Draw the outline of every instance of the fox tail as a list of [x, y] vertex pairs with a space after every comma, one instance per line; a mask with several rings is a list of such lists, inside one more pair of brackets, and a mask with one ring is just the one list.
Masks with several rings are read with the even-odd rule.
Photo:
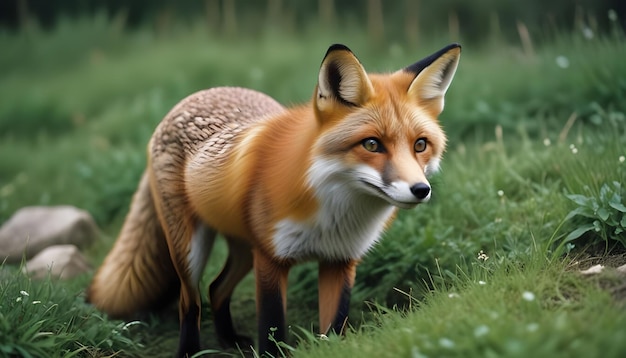
[[163, 307], [178, 297], [180, 288], [180, 281], [171, 260], [164, 232], [158, 218], [150, 187], [148, 175], [145, 171], [135, 194], [121, 231], [113, 247], [94, 277], [87, 291], [87, 301], [114, 318], [131, 318], [137, 314], [155, 310]]

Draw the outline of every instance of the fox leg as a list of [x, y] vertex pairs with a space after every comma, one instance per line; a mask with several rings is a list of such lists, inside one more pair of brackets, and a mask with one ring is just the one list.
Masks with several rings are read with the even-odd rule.
[[158, 216], [164, 230], [171, 259], [181, 282], [179, 306], [180, 333], [177, 357], [184, 357], [192, 355], [200, 350], [199, 328], [200, 324], [201, 301], [198, 286], [201, 277], [216, 234], [213, 230], [200, 224], [192, 215], [182, 186], [171, 185], [171, 182], [177, 183], [182, 182], [182, 178], [177, 177], [178, 173], [172, 166], [165, 166], [151, 168], [151, 188]]
[[330, 262], [323, 261], [319, 263], [319, 275], [318, 279], [319, 291], [319, 316], [320, 324], [319, 328], [321, 333], [325, 333], [333, 331], [339, 334], [343, 334], [347, 318], [352, 288], [354, 284], [357, 263], [355, 259], [346, 261]]
[[[286, 296], [287, 280], [291, 263], [278, 261], [270, 257], [259, 249], [253, 249], [254, 265], [254, 269], [256, 285], [256, 296], [259, 342], [258, 346], [260, 354], [268, 353], [275, 357], [278, 356], [279, 349], [275, 342], [280, 342], [285, 340], [285, 328]], [[270, 334], [274, 338], [270, 340]]]
[[227, 237], [229, 254], [224, 267], [219, 275], [211, 284], [209, 290], [209, 297], [212, 309], [217, 336], [221, 345], [225, 347], [236, 347], [238, 344], [240, 348], [245, 349], [253, 345], [251, 337], [241, 336], [236, 333], [233, 324], [230, 308], [230, 302], [233, 291], [238, 284], [252, 268], [253, 262], [251, 247], [244, 243]]

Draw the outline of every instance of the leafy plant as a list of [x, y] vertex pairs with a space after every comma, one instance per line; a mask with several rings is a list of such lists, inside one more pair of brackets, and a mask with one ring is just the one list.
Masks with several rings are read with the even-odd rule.
[[593, 232], [597, 234], [596, 237], [600, 237], [605, 241], [614, 240], [626, 247], [626, 207], [625, 202], [626, 194], [619, 182], [615, 181], [610, 184], [604, 184], [601, 188], [597, 196], [592, 195], [570, 194], [566, 196], [578, 205], [577, 207], [568, 214], [566, 219], [579, 219], [580, 223], [577, 228], [570, 232], [565, 239], [565, 243], [579, 238], [588, 233]]

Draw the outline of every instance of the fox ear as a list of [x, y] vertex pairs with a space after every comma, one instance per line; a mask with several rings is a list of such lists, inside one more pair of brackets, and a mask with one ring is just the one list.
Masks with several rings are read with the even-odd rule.
[[460, 57], [461, 47], [459, 44], [451, 44], [431, 55], [407, 67], [403, 71], [416, 75], [408, 90], [408, 95], [422, 105], [431, 111], [436, 116], [440, 114], [444, 107], [444, 96], [453, 78], [457, 68]]
[[338, 102], [343, 105], [352, 106], [359, 106], [366, 102], [374, 92], [373, 87], [365, 70], [359, 61], [349, 48], [343, 45], [337, 44], [330, 46], [322, 62], [319, 74], [316, 98], [316, 105], [319, 110], [323, 110]]

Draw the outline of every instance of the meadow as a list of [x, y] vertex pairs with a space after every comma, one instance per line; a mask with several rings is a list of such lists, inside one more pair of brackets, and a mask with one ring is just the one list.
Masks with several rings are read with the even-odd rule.
[[[429, 203], [401, 214], [377, 247], [365, 257], [358, 271], [352, 302], [351, 328], [346, 337], [319, 337], [312, 333], [316, 320], [316, 278], [311, 263], [293, 270], [290, 280], [288, 321], [293, 334], [283, 348], [295, 357], [359, 356], [368, 357], [601, 357], [621, 357], [626, 351], [626, 277], [611, 268], [591, 278], [578, 272], [598, 262], [613, 267], [626, 264], [626, 37], [617, 22], [609, 32], [555, 33], [530, 49], [519, 42], [499, 41], [465, 44], [459, 70], [449, 91], [441, 121], [450, 139], [441, 172], [433, 178], [433, 198]], [[22, 206], [72, 204], [90, 211], [103, 231], [102, 239], [86, 252], [96, 268], [114, 241], [145, 164], [145, 147], [156, 124], [176, 102], [196, 90], [221, 85], [236, 85], [264, 91], [286, 105], [307, 101], [313, 92], [319, 64], [329, 44], [337, 42], [348, 44], [369, 71], [392, 71], [408, 65], [451, 42], [447, 36], [423, 40], [417, 45], [398, 40], [370, 47], [366, 33], [349, 27], [339, 32], [310, 30], [298, 35], [270, 32], [228, 40], [212, 34], [200, 23], [192, 23], [165, 34], [146, 28], [126, 32], [115, 21], [97, 17], [61, 22], [55, 30], [0, 33], [0, 103], [0, 223]], [[172, 356], [178, 339], [176, 307], [137, 322], [112, 321], [83, 302], [90, 275], [63, 282], [50, 279], [37, 281], [19, 273], [19, 267], [3, 265], [0, 271], [0, 356], [38, 357]], [[237, 323], [245, 334], [255, 336], [253, 278], [249, 276], [237, 291], [232, 305]], [[225, 247], [220, 241], [210, 260], [203, 281], [208, 283], [222, 266]], [[205, 308], [202, 335], [208, 353], [220, 349], [212, 336], [211, 311]]]

